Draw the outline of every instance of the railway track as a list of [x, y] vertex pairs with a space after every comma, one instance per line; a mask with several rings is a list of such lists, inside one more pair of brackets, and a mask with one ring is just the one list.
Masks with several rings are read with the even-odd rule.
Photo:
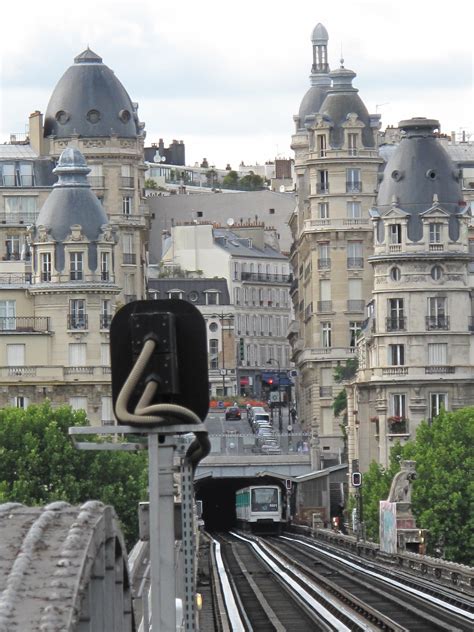
[[473, 629], [474, 619], [468, 601], [459, 596], [456, 604], [453, 595], [435, 595], [423, 592], [422, 588], [405, 585], [402, 578], [388, 577], [379, 572], [327, 551], [320, 551], [317, 546], [290, 535], [263, 539], [232, 532], [213, 541], [218, 559], [220, 581], [232, 630], [318, 631], [373, 630], [381, 629], [401, 632], [412, 630], [419, 632], [453, 631], [466, 632]]

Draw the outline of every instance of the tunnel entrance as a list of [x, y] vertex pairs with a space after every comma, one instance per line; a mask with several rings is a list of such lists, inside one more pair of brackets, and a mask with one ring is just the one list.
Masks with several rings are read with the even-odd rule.
[[286, 498], [285, 481], [275, 477], [269, 476], [258, 477], [226, 478], [204, 478], [194, 482], [196, 500], [201, 500], [203, 504], [203, 518], [206, 530], [211, 532], [216, 531], [226, 531], [236, 527], [235, 495], [236, 491], [250, 485], [256, 485], [277, 484], [281, 487], [283, 494], [283, 498]]

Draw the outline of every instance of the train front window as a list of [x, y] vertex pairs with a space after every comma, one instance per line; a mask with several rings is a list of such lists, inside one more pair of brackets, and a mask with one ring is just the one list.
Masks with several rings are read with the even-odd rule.
[[252, 511], [278, 511], [278, 490], [274, 488], [261, 488], [257, 489], [252, 489]]

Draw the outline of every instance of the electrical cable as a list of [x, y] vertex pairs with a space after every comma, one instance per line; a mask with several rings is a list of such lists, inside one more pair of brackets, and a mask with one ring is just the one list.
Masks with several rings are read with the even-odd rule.
[[[156, 347], [156, 341], [152, 339], [147, 339], [144, 344], [139, 356], [122, 388], [116, 401], [115, 410], [117, 418], [122, 423], [145, 426], [172, 425], [175, 420], [166, 418], [165, 415], [189, 424], [203, 425], [201, 419], [192, 411], [184, 406], [168, 403], [149, 405], [157, 389], [158, 385], [155, 380], [151, 380], [147, 383], [134, 412], [130, 414], [128, 407], [131, 396], [141, 377]], [[195, 430], [196, 439], [189, 446], [186, 456], [192, 464], [194, 470], [199, 462], [210, 452], [210, 442], [206, 430]]]

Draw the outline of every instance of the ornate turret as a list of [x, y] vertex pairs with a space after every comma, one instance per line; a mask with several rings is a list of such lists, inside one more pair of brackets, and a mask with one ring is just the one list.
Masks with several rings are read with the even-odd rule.
[[[306, 122], [312, 122], [321, 105], [330, 86], [328, 56], [327, 52], [328, 34], [326, 28], [319, 22], [314, 29], [311, 38], [313, 50], [313, 60], [310, 78], [311, 87], [303, 98], [299, 109], [299, 113], [297, 117], [297, 128], [304, 128]], [[306, 121], [307, 116], [311, 118]]]

